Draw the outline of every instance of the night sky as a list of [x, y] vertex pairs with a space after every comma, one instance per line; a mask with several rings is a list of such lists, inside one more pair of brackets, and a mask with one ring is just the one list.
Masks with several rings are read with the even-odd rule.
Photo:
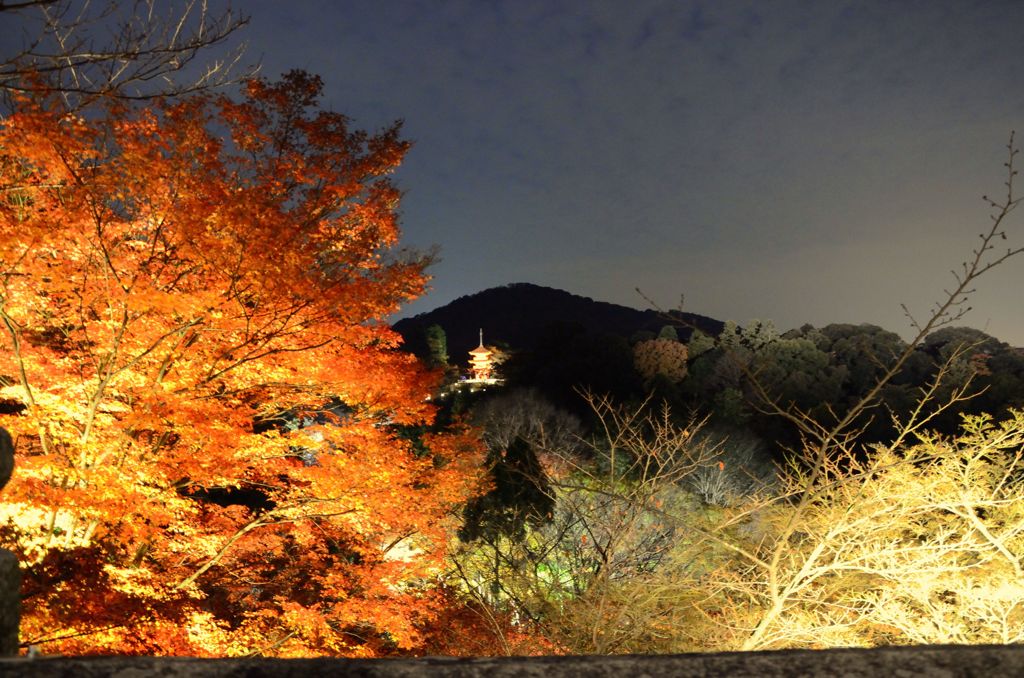
[[[320, 74], [326, 82], [326, 105], [352, 117], [357, 126], [374, 129], [401, 117], [414, 148], [396, 179], [406, 193], [402, 209], [406, 245], [442, 248], [429, 295], [402, 311], [407, 316], [489, 287], [522, 280], [604, 300], [643, 308], [637, 287], [663, 306], [674, 306], [684, 294], [686, 310], [722, 319], [772, 319], [781, 331], [804, 323], [869, 322], [909, 335], [900, 302], [924, 317], [989, 222], [982, 194], [1003, 195], [1005, 145], [1014, 127], [1024, 133], [1024, 1], [747, 2], [561, 1], [318, 1], [247, 0], [236, 4], [253, 19], [242, 35], [267, 78], [296, 67]], [[965, 323], [1024, 347], [1024, 255], [983, 278]], [[1011, 221], [1011, 244], [1024, 245], [1024, 210]]]

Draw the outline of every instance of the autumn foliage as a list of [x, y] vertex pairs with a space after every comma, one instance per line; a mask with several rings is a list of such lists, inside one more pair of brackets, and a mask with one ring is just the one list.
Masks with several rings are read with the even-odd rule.
[[426, 400], [434, 378], [396, 348], [397, 336], [380, 319], [423, 290], [423, 259], [396, 255], [398, 191], [388, 178], [408, 148], [395, 126], [372, 135], [351, 130], [346, 117], [318, 109], [319, 79], [293, 72], [277, 84], [254, 79], [242, 98], [199, 96], [138, 110], [116, 107], [84, 117], [66, 112], [57, 101], [21, 101], [0, 130], [0, 423], [15, 436], [18, 468], [0, 503], [3, 538], [26, 566], [22, 638], [47, 652], [230, 655], [250, 653], [375, 655], [414, 650], [445, 601], [430, 585], [442, 562], [455, 506], [475, 490], [479, 453], [475, 439], [459, 432], [421, 433], [433, 414]]
[[648, 383], [656, 377], [661, 377], [672, 383], [678, 383], [687, 375], [687, 363], [688, 353], [686, 345], [674, 340], [666, 338], [656, 338], [650, 340], [638, 342], [633, 348], [634, 360], [634, 366], [638, 372]]

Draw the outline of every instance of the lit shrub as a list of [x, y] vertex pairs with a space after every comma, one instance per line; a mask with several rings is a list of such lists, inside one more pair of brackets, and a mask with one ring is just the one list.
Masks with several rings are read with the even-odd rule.
[[672, 383], [678, 383], [687, 375], [687, 347], [679, 342], [664, 338], [657, 338], [637, 343], [633, 348], [634, 365], [638, 373], [647, 381], [652, 381], [657, 375], [666, 378]]

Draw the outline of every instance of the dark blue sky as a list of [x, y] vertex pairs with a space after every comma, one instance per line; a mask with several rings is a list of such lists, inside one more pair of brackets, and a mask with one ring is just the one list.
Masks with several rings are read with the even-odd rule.
[[[1024, 1], [909, 0], [776, 2], [605, 0], [556, 1], [248, 0], [234, 4], [253, 19], [243, 35], [267, 78], [300, 67], [324, 77], [328, 104], [371, 130], [400, 117], [415, 146], [396, 179], [407, 193], [402, 208], [406, 244], [440, 245], [443, 260], [434, 267], [433, 291], [403, 314], [427, 310], [465, 294], [508, 282], [527, 281], [632, 306], [644, 306], [634, 287], [670, 307], [685, 293], [686, 309], [725, 320], [773, 319], [782, 330], [804, 323], [871, 322], [908, 334], [900, 302], [924, 316], [989, 221], [981, 194], [1001, 192], [1007, 135], [1016, 127], [1024, 134]], [[965, 322], [1024, 346], [1023, 257], [983, 278]], [[1012, 223], [1012, 242], [1024, 245], [1024, 211]]]

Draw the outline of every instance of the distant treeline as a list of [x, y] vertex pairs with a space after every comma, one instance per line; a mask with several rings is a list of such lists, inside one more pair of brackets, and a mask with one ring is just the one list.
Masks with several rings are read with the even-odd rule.
[[[898, 334], [870, 324], [833, 324], [818, 328], [808, 325], [780, 334], [770, 322], [752, 321], [744, 327], [694, 314], [633, 309], [527, 283], [516, 283], [462, 297], [436, 310], [394, 324], [405, 340], [405, 347], [434, 365], [451, 364], [451, 379], [479, 341], [479, 329], [483, 328], [485, 344], [502, 350], [507, 359], [499, 368], [509, 387], [531, 387], [556, 406], [587, 420], [591, 414], [579, 392], [606, 394], [622, 404], [639, 402], [653, 392], [656, 402], [668, 402], [679, 417], [710, 416], [710, 424], [721, 429], [741, 429], [780, 449], [801, 446], [795, 426], [770, 412], [770, 400], [784, 408], [795, 408], [823, 424], [831, 423], [872, 388], [907, 345]], [[936, 413], [926, 427], [949, 435], [957, 432], [962, 414], [986, 412], [998, 418], [1011, 407], [1024, 407], [1024, 352], [976, 329], [948, 326], [930, 334], [880, 394], [880, 400], [857, 424], [861, 444], [886, 442], [893, 433], [893, 417], [905, 418], [947, 362], [949, 371], [930, 399], [938, 407], [969, 379], [972, 398]]]
[[[515, 352], [502, 368], [509, 385], [534, 387], [554, 403], [585, 418], [588, 412], [579, 394], [580, 389], [611, 394], [618, 402], [637, 402], [653, 392], [656, 401], [667, 401], [680, 416], [708, 416], [715, 427], [746, 429], [781, 448], [800, 446], [797, 428], [772, 412], [771, 401], [783, 408], [805, 413], [820, 423], [830, 424], [870, 390], [908, 344], [897, 334], [874, 325], [833, 324], [820, 328], [807, 325], [780, 335], [770, 323], [754, 322], [743, 328], [729, 322], [715, 339], [697, 331], [683, 344], [687, 347], [685, 376], [658, 374], [645, 379], [637, 368], [637, 346], [655, 339], [655, 333], [639, 332], [628, 340], [616, 335], [587, 331], [576, 323], [551, 325], [530, 350]], [[931, 397], [932, 409], [938, 409], [965, 383], [973, 396], [933, 415], [926, 428], [946, 434], [956, 433], [963, 414], [986, 412], [998, 418], [1011, 407], [1024, 407], [1024, 352], [976, 329], [948, 326], [929, 335], [894, 378], [881, 390], [879, 403], [857, 422], [860, 443], [886, 442], [894, 433], [893, 418], [906, 418], [935, 379], [941, 366], [946, 365], [946, 375]], [[670, 333], [662, 332], [658, 341], [664, 342]]]

